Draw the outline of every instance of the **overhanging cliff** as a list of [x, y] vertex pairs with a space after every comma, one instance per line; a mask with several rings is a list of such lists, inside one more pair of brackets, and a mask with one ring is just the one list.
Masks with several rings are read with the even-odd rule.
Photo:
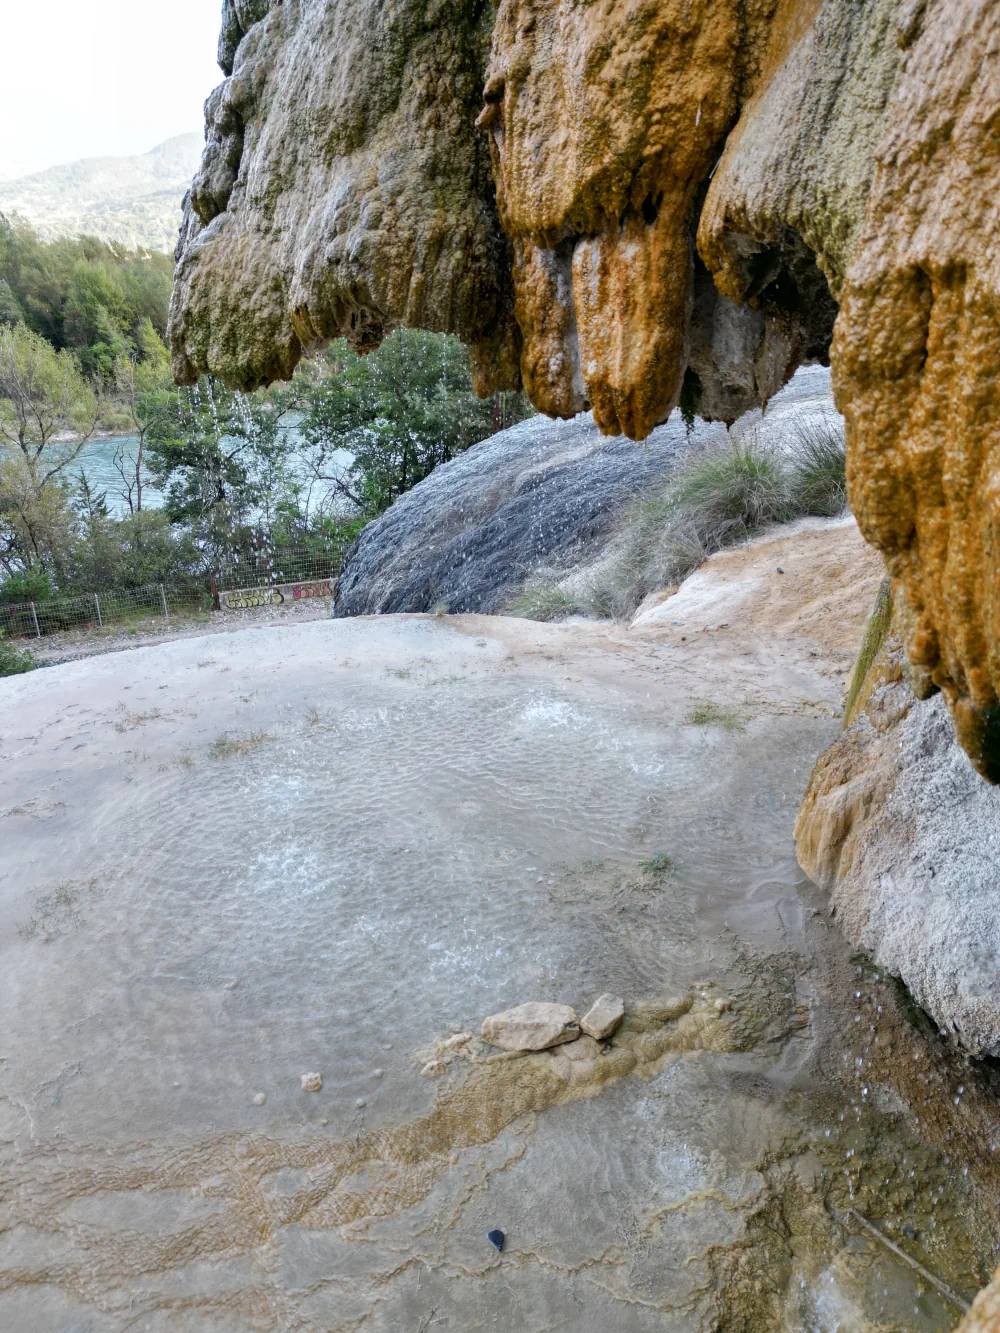
[[228, 77], [207, 103], [207, 143], [182, 235], [170, 333], [176, 374], [184, 382], [210, 371], [243, 388], [289, 376], [302, 353], [339, 334], [364, 349], [400, 323], [456, 332], [470, 345], [481, 390], [524, 384], [539, 409], [560, 417], [591, 407], [601, 430], [644, 439], [682, 398], [707, 418], [730, 420], [771, 397], [802, 361], [832, 359], [839, 408], [847, 416], [851, 500], [865, 536], [879, 547], [912, 612], [906, 651], [946, 694], [964, 748], [985, 776], [1000, 778], [1000, 550], [996, 536], [1000, 404], [993, 376], [1000, 354], [1000, 269], [996, 257], [1000, 84], [999, 0], [499, 0], [495, 10], [483, 0], [227, 0], [219, 58]]

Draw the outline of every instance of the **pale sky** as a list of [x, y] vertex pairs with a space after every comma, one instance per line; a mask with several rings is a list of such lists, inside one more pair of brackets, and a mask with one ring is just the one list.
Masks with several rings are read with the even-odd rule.
[[203, 130], [202, 105], [209, 91], [224, 78], [215, 61], [222, 0], [8, 0], [3, 5], [3, 72], [0, 78], [0, 177], [18, 175], [84, 157], [140, 153], [177, 134]]

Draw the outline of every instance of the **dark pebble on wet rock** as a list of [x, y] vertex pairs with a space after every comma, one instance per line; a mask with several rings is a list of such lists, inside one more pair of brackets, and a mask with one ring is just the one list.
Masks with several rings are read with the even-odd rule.
[[503, 1230], [495, 1229], [488, 1232], [487, 1238], [491, 1244], [495, 1247], [498, 1252], [502, 1252], [505, 1240], [505, 1235]]

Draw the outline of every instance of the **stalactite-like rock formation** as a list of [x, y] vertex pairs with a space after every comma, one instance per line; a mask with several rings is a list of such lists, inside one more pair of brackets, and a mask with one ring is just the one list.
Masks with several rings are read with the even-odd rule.
[[479, 108], [492, 19], [490, 8], [460, 0], [226, 0], [219, 56], [227, 78], [206, 103], [206, 149], [191, 191], [178, 256], [170, 335], [175, 373], [182, 383], [209, 371], [244, 389], [290, 376], [303, 351], [342, 334], [363, 350], [399, 323], [457, 333], [470, 345], [480, 390], [517, 386], [518, 335], [512, 316], [509, 249], [497, 222], [487, 145], [472, 127]]
[[[698, 293], [696, 327], [727, 325], [716, 343], [731, 343], [729, 363], [745, 381], [731, 404], [717, 406], [718, 415], [734, 416], [777, 390], [800, 359], [801, 350], [786, 323], [725, 302], [708, 281], [696, 285], [692, 239], [696, 203], [753, 77], [777, 0], [746, 4], [741, 0], [568, 0], [546, 5], [535, 0], [500, 0], [481, 125], [490, 131], [501, 221], [514, 243], [515, 312], [524, 340], [521, 367], [527, 392], [542, 410], [561, 416], [591, 406], [600, 429], [641, 439], [675, 407], [689, 360], [689, 336]], [[711, 332], [702, 340], [701, 386], [715, 391]]]
[[209, 370], [242, 387], [289, 376], [301, 353], [340, 333], [363, 349], [400, 322], [456, 332], [470, 345], [481, 390], [524, 383], [538, 408], [561, 417], [591, 406], [601, 430], [643, 438], [678, 403], [724, 421], [769, 398], [803, 360], [832, 358], [839, 405], [847, 418], [851, 499], [864, 533], [881, 551], [911, 610], [906, 650], [947, 696], [962, 743], [982, 774], [1000, 779], [1000, 402], [994, 378], [1000, 359], [1000, 273], [996, 245], [1000, 175], [1000, 0], [493, 0], [226, 0], [219, 57], [228, 77], [207, 103], [207, 146], [182, 234], [170, 332], [176, 373], [186, 382]]

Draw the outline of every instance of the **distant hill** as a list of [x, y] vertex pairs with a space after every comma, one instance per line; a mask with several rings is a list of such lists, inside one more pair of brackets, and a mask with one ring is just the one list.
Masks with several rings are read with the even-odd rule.
[[13, 180], [0, 180], [0, 213], [22, 215], [46, 240], [86, 233], [134, 246], [170, 252], [175, 244], [181, 216], [181, 202], [199, 161], [203, 138], [194, 133], [173, 137], [143, 155], [87, 158]]

